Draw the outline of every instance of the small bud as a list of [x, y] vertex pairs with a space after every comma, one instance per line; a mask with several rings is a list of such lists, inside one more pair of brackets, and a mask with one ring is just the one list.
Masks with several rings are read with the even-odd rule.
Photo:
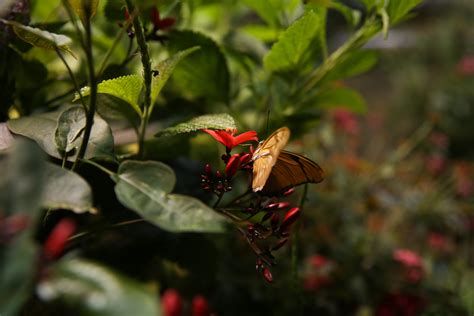
[[182, 314], [182, 300], [180, 295], [177, 290], [173, 289], [167, 289], [164, 293], [161, 299], [161, 305], [163, 310], [163, 314], [166, 316], [181, 316]]
[[265, 267], [262, 272], [262, 274], [264, 278], [268, 283], [272, 283], [273, 281], [273, 277], [271, 271], [270, 272], [269, 268]]
[[260, 258], [256, 260], [256, 265], [255, 267], [257, 271], [263, 268], [263, 262]]
[[192, 316], [209, 316], [210, 314], [209, 305], [207, 301], [204, 296], [200, 295], [198, 295], [193, 298], [192, 303]]
[[205, 172], [209, 177], [212, 173], [212, 169], [210, 164], [206, 164], [205, 167]]
[[301, 212], [299, 208], [297, 207], [293, 207], [295, 208], [292, 208], [286, 213], [284, 218], [280, 227], [280, 229], [284, 231], [285, 230], [294, 223], [299, 216]]
[[283, 193], [283, 196], [288, 196], [295, 192], [295, 188], [293, 187], [289, 189]]
[[216, 171], [216, 177], [218, 178], [222, 178], [222, 175], [220, 171], [218, 171], [220, 170]]
[[249, 234], [253, 235], [255, 233], [255, 229], [254, 225], [248, 225], [247, 230]]
[[220, 180], [216, 187], [216, 189], [219, 193], [220, 192], [224, 191], [224, 186], [222, 182]]
[[74, 221], [68, 218], [64, 218], [56, 225], [49, 235], [43, 247], [43, 251], [47, 258], [52, 259], [59, 257], [62, 253], [67, 242], [69, 237], [73, 234], [76, 228], [76, 225]]

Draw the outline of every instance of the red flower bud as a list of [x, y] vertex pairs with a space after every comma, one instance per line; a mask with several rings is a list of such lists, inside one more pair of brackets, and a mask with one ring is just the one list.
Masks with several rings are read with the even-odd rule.
[[289, 189], [283, 193], [283, 196], [288, 196], [292, 194], [293, 192], [294, 194], [295, 188], [293, 187]]
[[68, 239], [74, 232], [76, 228], [76, 225], [74, 221], [68, 218], [64, 218], [56, 225], [49, 235], [43, 247], [44, 255], [49, 259], [54, 259], [60, 256], [63, 251]]
[[295, 208], [292, 208], [286, 213], [284, 218], [280, 227], [280, 229], [284, 231], [285, 230], [292, 224], [294, 223], [299, 216], [300, 214], [300, 209], [297, 207], [293, 207]]
[[257, 271], [262, 268], [263, 268], [263, 262], [260, 258], [256, 260], [256, 265], [255, 267]]
[[222, 175], [220, 171], [218, 169], [216, 172], [216, 177], [220, 179], [221, 177], [222, 179]]
[[206, 164], [205, 167], [205, 172], [208, 176], [212, 174], [212, 169], [210, 164]]
[[167, 289], [164, 293], [162, 297], [161, 302], [163, 313], [166, 316], [181, 316], [182, 314], [182, 301], [180, 295], [177, 290], [173, 289]]
[[263, 270], [262, 274], [264, 278], [268, 283], [272, 283], [273, 281], [273, 277], [271, 272], [266, 266]]
[[193, 298], [192, 303], [192, 316], [208, 316], [210, 315], [209, 306], [207, 301], [202, 295], [198, 295]]

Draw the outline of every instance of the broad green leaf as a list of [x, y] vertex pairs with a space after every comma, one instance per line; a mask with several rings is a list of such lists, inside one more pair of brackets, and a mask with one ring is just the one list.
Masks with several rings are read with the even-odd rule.
[[154, 136], [169, 136], [179, 134], [192, 132], [197, 131], [203, 129], [215, 129], [219, 130], [230, 129], [235, 129], [236, 125], [234, 119], [230, 115], [223, 113], [225, 114], [213, 114], [196, 117], [188, 121], [166, 129], [159, 132]]
[[79, 315], [100, 316], [128, 316], [132, 315], [149, 316], [161, 315], [159, 306], [158, 295], [147, 286], [120, 274], [105, 266], [88, 260], [76, 259], [63, 259], [51, 268], [48, 274], [37, 286], [37, 294], [43, 301], [59, 301], [77, 309]]
[[148, 221], [156, 225], [165, 230], [173, 232], [219, 232], [223, 231], [225, 222], [223, 217], [197, 199], [188, 196], [170, 193], [175, 183], [175, 177], [173, 171], [166, 165], [162, 163], [154, 161], [147, 161], [143, 162], [135, 161], [126, 161], [120, 165], [118, 172], [112, 178], [116, 183], [115, 190], [117, 197], [122, 204], [136, 212]]
[[260, 25], [255, 25], [251, 24], [253, 25], [246, 25], [238, 29], [241, 31], [265, 42], [271, 42], [277, 39], [278, 35], [278, 32], [274, 29], [266, 26]]
[[357, 75], [365, 72], [371, 69], [377, 62], [377, 58], [378, 54], [374, 51], [366, 50], [358, 50], [351, 53], [331, 70], [324, 80], [326, 81], [343, 79]]
[[100, 116], [104, 118], [107, 122], [126, 119], [134, 127], [138, 128], [140, 121], [140, 117], [138, 113], [129, 105], [129, 103], [112, 95], [108, 94], [98, 94], [97, 99], [97, 111]]
[[96, 13], [99, 0], [68, 0], [69, 3], [75, 12], [80, 18], [82, 21], [86, 21], [91, 19]]
[[74, 56], [68, 45], [72, 42], [70, 38], [64, 35], [57, 34], [51, 33], [47, 31], [32, 27], [23, 25], [17, 22], [0, 19], [0, 21], [13, 27], [13, 29], [16, 35], [24, 41], [36, 47], [37, 47], [49, 50], [54, 50], [58, 49], [68, 53]]
[[329, 108], [342, 107], [357, 113], [362, 113], [366, 112], [367, 106], [365, 101], [361, 95], [356, 91], [352, 89], [348, 88], [330, 88], [319, 93], [314, 100], [317, 107], [327, 109]]
[[[98, 93], [109, 94], [121, 99], [125, 101], [132, 106], [132, 107], [141, 117], [142, 112], [138, 103], [143, 86], [143, 77], [136, 75], [127, 75], [103, 81], [98, 84]], [[90, 88], [87, 86], [81, 89], [81, 93], [83, 97], [90, 95]], [[77, 92], [72, 102], [79, 100], [80, 96]]]
[[274, 27], [278, 27], [280, 23], [279, 20], [279, 16], [282, 12], [277, 3], [277, 1], [267, 0], [261, 0], [257, 1], [251, 0], [244, 0], [243, 3], [250, 7], [254, 11], [270, 26]]
[[[11, 132], [27, 137], [36, 141], [45, 152], [49, 155], [62, 160], [62, 154], [58, 149], [56, 145], [55, 138], [59, 118], [63, 112], [68, 110], [63, 109], [54, 112], [46, 113], [24, 117], [17, 119], [8, 121], [7, 124]], [[94, 122], [85, 156], [86, 159], [97, 158], [111, 160], [115, 160], [113, 136], [109, 126], [99, 115], [94, 116]], [[77, 151], [68, 156], [68, 160], [74, 161]], [[79, 137], [82, 142], [82, 132]]]
[[81, 143], [80, 137], [85, 127], [86, 123], [86, 116], [83, 108], [79, 107], [71, 107], [63, 112], [59, 117], [58, 121], [58, 125], [55, 134], [55, 142], [58, 149], [61, 153], [68, 153], [73, 150], [79, 147]]
[[173, 72], [173, 71], [180, 61], [187, 56], [200, 48], [196, 46], [179, 52], [175, 54], [171, 57], [158, 63], [158, 65], [154, 67], [159, 73], [155, 76], [153, 76], [152, 83], [152, 89], [151, 94], [152, 104], [154, 104], [158, 95], [163, 87], [166, 83]]
[[52, 164], [48, 163], [45, 168], [44, 189], [42, 197], [42, 207], [49, 209], [67, 209], [77, 213], [90, 212], [95, 214], [96, 210], [93, 206], [92, 190], [87, 182], [80, 176], [76, 173]]
[[386, 11], [390, 19], [390, 25], [395, 25], [406, 17], [409, 12], [424, 0], [390, 0], [386, 6]]
[[37, 249], [33, 237], [37, 221], [41, 213], [40, 208], [40, 201], [43, 187], [44, 157], [37, 145], [29, 141], [15, 141], [11, 154], [0, 157], [0, 169], [2, 173], [0, 180], [0, 207], [2, 219], [14, 218], [25, 222], [26, 226], [10, 239], [0, 243], [0, 288], [0, 314], [4, 316], [17, 315], [18, 311], [30, 295], [35, 273], [37, 269]]
[[321, 23], [319, 16], [314, 11], [310, 10], [305, 13], [301, 18], [296, 21], [281, 35], [276, 43], [272, 47], [264, 59], [264, 65], [267, 70], [278, 72], [297, 70], [301, 67], [302, 62], [311, 50], [311, 45], [321, 29]]
[[229, 99], [230, 83], [229, 71], [226, 60], [219, 46], [210, 38], [202, 34], [190, 31], [172, 31], [169, 37], [173, 39], [169, 44], [171, 54], [175, 54], [191, 47], [199, 46], [202, 48], [182, 60], [176, 67], [171, 77], [173, 82], [173, 85], [180, 89], [184, 96], [190, 99], [205, 98], [214, 101], [227, 103]]

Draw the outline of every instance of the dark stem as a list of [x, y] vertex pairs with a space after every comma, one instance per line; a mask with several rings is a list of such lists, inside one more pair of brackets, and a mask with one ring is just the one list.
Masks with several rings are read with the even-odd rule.
[[[144, 76], [145, 93], [143, 110], [141, 120], [139, 131], [138, 150], [138, 157], [143, 159], [144, 153], [144, 148], [145, 134], [150, 114], [149, 110], [151, 106], [151, 89], [152, 77], [151, 60], [149, 54], [144, 32], [140, 19], [137, 14], [137, 16], [133, 18], [133, 23], [136, 39], [140, 50], [142, 66], [143, 66]], [[135, 6], [131, 0], [126, 0], [126, 4], [129, 12], [135, 12]]]
[[93, 124], [96, 107], [97, 91], [97, 79], [95, 73], [94, 66], [94, 62], [92, 50], [92, 29], [90, 20], [89, 16], [84, 23], [86, 36], [86, 43], [85, 48], [86, 56], [89, 78], [90, 96], [89, 101], [89, 106], [86, 112], [86, 123], [83, 137], [81, 145], [79, 150], [78, 155], [72, 167], [72, 171], [76, 169], [81, 159], [83, 159], [85, 154], [91, 133], [92, 128]]

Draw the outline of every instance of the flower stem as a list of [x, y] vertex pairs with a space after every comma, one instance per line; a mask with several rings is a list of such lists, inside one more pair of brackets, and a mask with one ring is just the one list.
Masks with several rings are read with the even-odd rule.
[[[146, 130], [150, 114], [151, 100], [151, 91], [152, 75], [151, 62], [145, 37], [143, 30], [142, 24], [140, 19], [137, 14], [137, 16], [133, 17], [133, 24], [137, 42], [141, 55], [141, 60], [143, 68], [144, 76], [145, 94], [144, 99], [144, 103], [140, 126], [139, 130], [138, 141], [138, 157], [143, 159], [144, 153], [144, 143]], [[132, 0], [125, 0], [129, 12], [135, 12], [135, 7]]]

